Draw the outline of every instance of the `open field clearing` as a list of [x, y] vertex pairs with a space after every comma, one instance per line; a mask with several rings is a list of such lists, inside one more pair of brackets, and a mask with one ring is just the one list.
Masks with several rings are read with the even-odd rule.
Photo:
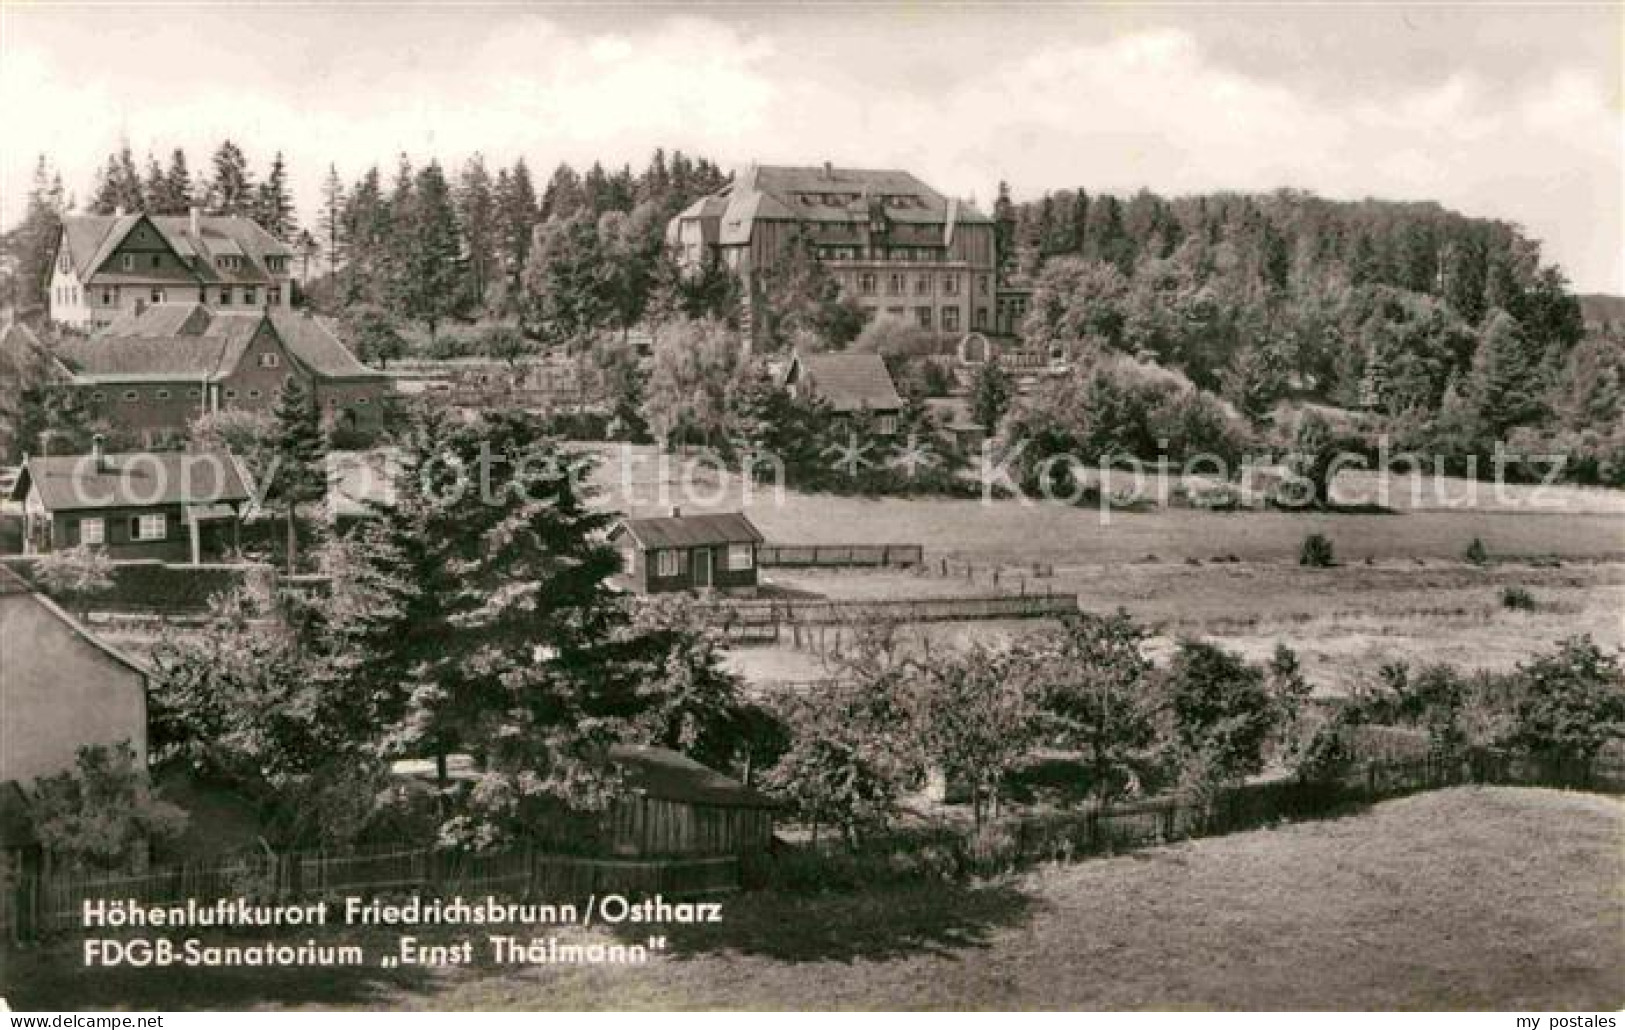
[[[1265, 658], [1279, 641], [1297, 649], [1312, 683], [1323, 693], [1342, 694], [1389, 661], [1444, 662], [1467, 668], [1502, 671], [1564, 637], [1587, 632], [1605, 646], [1625, 646], [1625, 564], [1575, 563], [1551, 569], [1510, 562], [1481, 568], [1459, 562], [1418, 565], [1405, 561], [1312, 570], [1281, 563], [1202, 564], [1158, 563], [1063, 567], [1054, 577], [1028, 580], [1028, 589], [1076, 593], [1084, 611], [1106, 612], [1122, 606], [1156, 631], [1159, 651], [1181, 634], [1209, 638], [1252, 658]], [[770, 570], [773, 583], [836, 597], [939, 596], [943, 591], [984, 592], [994, 588], [985, 572], [969, 584], [961, 577], [886, 571], [828, 571]], [[803, 647], [739, 647], [728, 653], [729, 666], [756, 681], [819, 679], [831, 675], [831, 667], [805, 641]], [[926, 639], [941, 647], [966, 638], [992, 642], [1046, 626], [1045, 621], [905, 626], [903, 638], [918, 651]], [[1501, 603], [1502, 588], [1523, 586], [1535, 597], [1535, 611], [1509, 611]], [[1013, 580], [1006, 574], [1000, 589], [1013, 589]], [[836, 640], [832, 629], [823, 636], [826, 647]]]
[[[1459, 788], [1390, 801], [1347, 817], [1180, 844], [1122, 857], [1049, 867], [981, 886], [916, 888], [806, 897], [761, 893], [729, 897], [720, 926], [663, 927], [670, 953], [643, 966], [480, 967], [441, 971], [365, 968], [314, 976], [295, 970], [111, 970], [85, 975], [69, 942], [10, 956], [0, 975], [14, 1007], [118, 1004], [139, 1008], [314, 1006], [443, 1009], [704, 1008], [743, 1009], [1010, 1008], [1436, 1009], [1613, 1011], [1625, 1002], [1625, 911], [1618, 886], [1625, 871], [1625, 802], [1600, 796], [1514, 788]], [[584, 931], [572, 936], [612, 942], [608, 931]], [[382, 934], [361, 938], [374, 949], [390, 946]]]

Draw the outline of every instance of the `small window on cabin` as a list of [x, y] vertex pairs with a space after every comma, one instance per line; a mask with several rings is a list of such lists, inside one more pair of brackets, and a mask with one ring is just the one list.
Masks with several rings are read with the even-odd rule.
[[102, 545], [105, 541], [105, 524], [102, 518], [86, 518], [79, 521], [80, 543], [84, 545]]
[[121, 266], [123, 271], [132, 271], [134, 267], [134, 255], [128, 253], [121, 255]]
[[124, 401], [129, 402], [135, 402], [140, 398], [137, 390], [125, 390], [122, 396]]
[[261, 396], [261, 391], [258, 389], [249, 389], [247, 392], [247, 399], [259, 399]]
[[745, 544], [730, 544], [728, 550], [728, 567], [730, 571], [747, 571], [753, 567], [754, 557], [754, 546], [746, 542]]
[[151, 257], [151, 267], [157, 269], [162, 267], [161, 254], [153, 254]]
[[97, 391], [91, 394], [92, 401], [97, 403], [104, 402], [107, 398], [106, 393], [102, 391]]
[[132, 517], [130, 523], [132, 540], [159, 540], [167, 538], [167, 516], [161, 513]]
[[272, 287], [267, 289], [267, 303], [274, 306], [281, 304], [281, 290], [277, 287]]
[[658, 576], [663, 577], [674, 577], [681, 574], [683, 560], [687, 553], [679, 550], [663, 550], [658, 553]]
[[192, 388], [187, 391], [187, 397], [190, 399], [201, 399], [201, 390], [198, 388]]
[[223, 392], [227, 400], [236, 399], [237, 395], [237, 390], [229, 388]]
[[359, 405], [364, 406], [369, 404], [369, 398], [363, 396], [356, 398], [356, 403]]
[[170, 390], [166, 389], [159, 389], [155, 391], [155, 400], [165, 401], [169, 400], [171, 396]]
[[158, 288], [154, 288], [151, 292], [151, 299], [154, 304], [164, 303], [165, 298], [165, 290]]
[[252, 288], [245, 288], [243, 291], [243, 304], [253, 306], [256, 302], [256, 291]]
[[114, 303], [113, 296], [113, 292], [111, 288], [104, 287], [102, 291], [102, 304], [105, 306], [110, 306]]
[[219, 304], [223, 306], [229, 306], [231, 301], [231, 290], [228, 288], [222, 288], [219, 292]]

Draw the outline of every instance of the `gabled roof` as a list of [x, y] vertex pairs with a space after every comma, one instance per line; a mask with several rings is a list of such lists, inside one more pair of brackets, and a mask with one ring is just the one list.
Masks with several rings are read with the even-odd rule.
[[905, 405], [880, 354], [864, 352], [795, 353], [792, 358], [784, 373], [784, 381], [788, 383], [799, 376], [813, 394], [826, 402], [836, 413], [849, 413], [864, 409], [871, 411], [897, 411]]
[[227, 362], [229, 341], [216, 337], [190, 336], [130, 337], [110, 339], [67, 340], [58, 348], [57, 358], [79, 383], [90, 385], [136, 382], [215, 381], [227, 375], [235, 368], [235, 362]]
[[[155, 375], [181, 366], [189, 378], [225, 376], [234, 370], [243, 352], [267, 319], [293, 360], [320, 379], [382, 379], [385, 375], [362, 364], [339, 340], [325, 321], [304, 313], [279, 309], [231, 311], [218, 311], [197, 303], [155, 304], [138, 313], [128, 311], [89, 340], [69, 350], [82, 376], [147, 373]], [[160, 352], [167, 341], [177, 352], [167, 357]]]
[[874, 209], [883, 211], [886, 221], [928, 227], [940, 227], [943, 245], [950, 243], [958, 224], [991, 224], [990, 218], [966, 204], [943, 196], [909, 172], [896, 169], [856, 169], [831, 167], [754, 166], [737, 174], [733, 183], [713, 197], [694, 203], [680, 217], [719, 220], [719, 240], [725, 244], [748, 243], [756, 220], [867, 224]]
[[712, 546], [735, 543], [761, 543], [764, 537], [743, 513], [728, 513], [624, 519], [616, 529], [627, 532], [643, 549], [662, 549]]
[[669, 749], [648, 745], [614, 744], [607, 751], [609, 761], [621, 770], [625, 787], [649, 797], [694, 805], [758, 808], [777, 808], [777, 802], [730, 777]]
[[99, 461], [92, 455], [75, 455], [28, 457], [11, 492], [13, 501], [26, 498], [31, 488], [36, 489], [45, 508], [51, 512], [247, 501], [252, 495], [246, 478], [232, 456], [223, 452], [138, 452], [106, 455]]
[[[67, 248], [71, 264], [81, 280], [87, 280], [109, 259], [133, 228], [144, 220], [152, 224], [167, 246], [187, 262], [194, 279], [201, 283], [221, 282], [254, 284], [272, 282], [264, 259], [270, 256], [292, 258], [291, 249], [249, 218], [238, 216], [198, 215], [198, 232], [193, 233], [191, 215], [136, 215], [67, 214], [62, 217], [62, 242]], [[214, 261], [219, 255], [243, 258], [237, 268], [221, 269]]]
[[145, 676], [150, 675], [150, 670], [124, 652], [88, 630], [82, 623], [62, 610], [57, 604], [8, 566], [0, 563], [0, 598], [11, 600], [18, 598], [27, 598], [43, 607], [88, 643], [104, 654], [133, 671]]

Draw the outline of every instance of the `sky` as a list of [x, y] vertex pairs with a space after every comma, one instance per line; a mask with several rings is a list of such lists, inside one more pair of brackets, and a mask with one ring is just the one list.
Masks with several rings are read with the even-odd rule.
[[1352, 4], [1279, 6], [1202, 4], [836, 3], [419, 5], [195, 2], [79, 5], [0, 0], [0, 222], [19, 216], [37, 155], [45, 153], [82, 201], [107, 153], [127, 139], [139, 160], [184, 146], [196, 171], [223, 137], [239, 143], [259, 171], [284, 152], [304, 219], [314, 222], [320, 183], [330, 162], [348, 182], [374, 162], [389, 170], [400, 153], [457, 167], [475, 151], [502, 165], [523, 156], [542, 180], [557, 162], [643, 165], [656, 146], [708, 156], [729, 168], [759, 162], [908, 168], [942, 191], [989, 205], [1002, 179], [1019, 199], [1062, 187], [1098, 192], [1304, 189], [1335, 198], [1433, 199], [1459, 211], [1519, 223], [1583, 292], [1625, 292], [1625, 5]]

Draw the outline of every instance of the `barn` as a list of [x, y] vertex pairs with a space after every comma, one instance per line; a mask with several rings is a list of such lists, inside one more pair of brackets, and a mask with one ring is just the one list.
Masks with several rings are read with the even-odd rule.
[[609, 541], [621, 553], [623, 569], [618, 581], [626, 588], [644, 594], [708, 590], [730, 593], [753, 593], [758, 585], [757, 548], [765, 538], [742, 512], [685, 516], [675, 507], [669, 516], [625, 519], [610, 532]]

